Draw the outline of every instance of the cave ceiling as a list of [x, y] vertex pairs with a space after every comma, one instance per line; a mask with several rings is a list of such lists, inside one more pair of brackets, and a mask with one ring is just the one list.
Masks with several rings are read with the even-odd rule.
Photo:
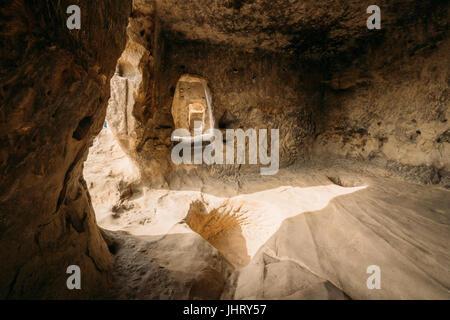
[[[381, 32], [375, 33], [367, 29], [366, 21], [369, 16], [366, 12], [368, 6], [374, 2], [353, 0], [337, 1], [325, 1], [307, 0], [303, 1], [289, 0], [200, 0], [196, 1], [174, 0], [156, 0], [157, 13], [165, 32], [187, 40], [202, 41], [242, 48], [247, 50], [260, 49], [274, 51], [296, 52], [326, 55], [334, 55], [354, 49], [368, 38], [372, 39], [380, 36], [391, 26], [405, 26], [406, 21], [412, 23], [426, 14], [433, 1], [378, 1], [377, 5], [381, 6], [383, 27]], [[135, 5], [143, 7], [148, 1], [137, 1]]]

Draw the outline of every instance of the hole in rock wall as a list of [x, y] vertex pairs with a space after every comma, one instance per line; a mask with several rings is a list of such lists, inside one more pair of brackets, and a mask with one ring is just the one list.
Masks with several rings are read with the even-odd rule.
[[138, 71], [131, 63], [124, 61], [126, 62], [119, 62], [117, 65], [116, 72], [120, 77], [129, 78], [138, 75]]
[[213, 109], [211, 100], [211, 94], [207, 84], [206, 80], [200, 77], [191, 75], [183, 75], [180, 78], [175, 89], [171, 111], [173, 119], [175, 125], [175, 129], [185, 129], [189, 131], [192, 136], [204, 134], [209, 129], [214, 128], [215, 123], [213, 115]]
[[76, 129], [73, 133], [73, 138], [79, 141], [80, 141], [85, 137], [89, 130], [93, 122], [92, 119], [93, 118], [89, 116], [87, 117], [86, 117], [81, 120], [80, 121]]
[[139, 172], [132, 160], [122, 150], [113, 134], [109, 125], [106, 125], [95, 139], [89, 153], [87, 160], [85, 161], [83, 174], [88, 186], [93, 206], [96, 214], [97, 222], [101, 227], [114, 230], [123, 228], [126, 220], [120, 219], [121, 215], [132, 209], [134, 205], [130, 202], [133, 198], [138, 197], [140, 193], [139, 184]]

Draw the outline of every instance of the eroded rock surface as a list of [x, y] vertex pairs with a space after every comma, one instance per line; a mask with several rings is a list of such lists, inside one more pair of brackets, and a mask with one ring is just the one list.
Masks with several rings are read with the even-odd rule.
[[[213, 115], [219, 129], [265, 129], [278, 128], [280, 132], [280, 166], [284, 167], [299, 159], [344, 157], [377, 162], [381, 165], [404, 173], [415, 181], [448, 185], [448, 144], [446, 136], [448, 129], [448, 70], [439, 66], [448, 65], [448, 5], [441, 3], [415, 3], [411, 1], [395, 1], [381, 5], [382, 15], [382, 30], [367, 30], [366, 23], [368, 2], [330, 3], [275, 1], [224, 1], [213, 2], [135, 1], [133, 17], [128, 28], [128, 45], [119, 62], [112, 92], [110, 121], [112, 129], [127, 154], [135, 160], [144, 176], [156, 186], [168, 187], [172, 177], [191, 169], [173, 165], [168, 156], [173, 145], [170, 136], [176, 125], [171, 109], [178, 81], [183, 74], [197, 75], [209, 83], [213, 104]], [[249, 166], [202, 168], [217, 176], [237, 175]]]
[[[223, 299], [449, 299], [448, 287], [450, 282], [448, 271], [450, 259], [447, 248], [449, 240], [448, 191], [436, 186], [412, 184], [393, 172], [368, 164], [340, 160], [331, 165], [326, 162], [321, 164], [301, 163], [280, 170], [277, 175], [264, 177], [256, 174], [248, 174], [234, 181], [218, 181], [213, 177], [205, 175], [196, 180], [190, 174], [180, 177], [183, 188], [159, 189], [133, 185], [134, 191], [129, 197], [115, 199], [123, 207], [120, 212], [102, 209], [100, 225], [108, 230], [122, 230], [126, 232], [110, 233], [119, 296], [131, 298], [173, 299], [194, 297], [216, 299], [218, 292]], [[382, 274], [381, 290], [368, 290], [366, 283], [368, 277], [367, 268], [372, 265], [380, 266]], [[111, 166], [110, 176], [102, 179], [97, 175], [97, 188], [106, 192], [113, 185], [110, 179], [122, 179]], [[86, 163], [87, 171], [94, 163], [94, 158], [109, 157], [108, 153], [99, 153]], [[206, 281], [207, 285], [192, 293], [198, 281]]]
[[[448, 3], [441, 1], [392, 1], [382, 4], [382, 30], [366, 29], [368, 1], [350, 1], [226, 0], [214, 1], [112, 0], [97, 2], [75, 1], [82, 9], [82, 30], [69, 31], [65, 25], [67, 1], [15, 1], [0, 4], [0, 107], [0, 298], [144, 298], [153, 299], [200, 298], [314, 299], [449, 298], [449, 190], [449, 142]], [[170, 160], [171, 134], [178, 124], [171, 110], [179, 78], [188, 73], [207, 82], [213, 102], [212, 115], [219, 129], [280, 129], [280, 173], [262, 178], [252, 165], [176, 166]], [[83, 291], [68, 291], [66, 268], [73, 264], [81, 266]], [[371, 264], [382, 267], [382, 290], [368, 291], [366, 268]], [[108, 127], [97, 138], [83, 174], [83, 165], [94, 136], [98, 134], [106, 116]], [[201, 114], [198, 104], [191, 110]]]
[[[109, 85], [118, 58], [125, 45], [125, 29], [130, 11], [130, 2], [112, 0], [99, 2], [77, 1], [82, 10], [83, 28], [79, 31], [69, 31], [66, 26], [66, 8], [74, 2], [68, 1], [41, 1], [37, 2], [17, 1], [2, 2], [0, 6], [1, 23], [0, 82], [1, 107], [0, 112], [0, 142], [1, 146], [0, 179], [0, 298], [98, 298], [104, 296], [110, 283], [113, 261], [97, 226], [88, 191], [82, 175], [83, 163], [93, 136], [99, 132], [104, 120], [108, 98], [110, 94]], [[68, 291], [66, 284], [67, 277], [66, 270], [69, 265], [79, 265], [82, 271], [84, 290]]]

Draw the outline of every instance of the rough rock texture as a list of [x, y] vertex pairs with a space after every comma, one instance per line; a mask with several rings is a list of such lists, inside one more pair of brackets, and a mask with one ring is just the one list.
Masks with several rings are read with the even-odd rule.
[[165, 110], [172, 99], [171, 88], [175, 86], [177, 80], [182, 73], [198, 74], [206, 78], [211, 89], [214, 111], [213, 115], [219, 129], [280, 129], [280, 157], [281, 165], [285, 166], [304, 156], [309, 149], [308, 144], [313, 132], [311, 110], [316, 104], [318, 99], [312, 91], [315, 80], [299, 76], [307, 71], [306, 66], [296, 65], [295, 59], [286, 55], [281, 55], [260, 51], [249, 53], [224, 47], [194, 42], [178, 41], [171, 41], [167, 37], [163, 62], [164, 69], [161, 77], [160, 102]]
[[161, 120], [160, 113], [154, 111], [158, 108], [155, 102], [157, 69], [160, 64], [160, 48], [159, 25], [158, 20], [155, 16], [155, 2], [151, 0], [133, 1], [133, 13], [127, 29], [127, 44], [117, 64], [116, 72], [111, 82], [111, 98], [109, 102], [108, 114], [106, 118], [120, 145], [127, 155], [137, 164], [144, 175], [155, 177], [158, 172], [167, 172], [169, 165], [167, 161], [167, 148], [153, 148], [151, 154], [141, 152], [143, 146], [155, 133], [167, 127], [168, 119]]
[[[166, 186], [171, 183], [170, 173], [180, 167], [175, 168], [170, 159], [170, 152], [175, 143], [171, 141], [171, 133], [175, 128], [171, 108], [176, 85], [181, 76], [185, 74], [198, 75], [207, 80], [211, 91], [214, 121], [220, 129], [269, 129], [280, 128], [280, 160], [282, 166], [288, 165], [308, 152], [313, 129], [310, 109], [318, 103], [318, 96], [313, 90], [316, 76], [305, 78], [299, 77], [299, 72], [307, 73], [308, 67], [303, 65], [301, 72], [293, 57], [261, 51], [246, 52], [232, 48], [174, 38], [172, 34], [158, 34], [158, 25], [156, 21], [152, 30], [148, 31], [143, 28], [141, 33], [134, 33], [119, 62], [118, 72], [112, 80], [112, 96], [107, 119], [125, 152], [137, 163], [145, 177], [149, 177], [154, 185]], [[151, 39], [155, 44], [145, 49], [134, 41], [141, 43], [144, 39]], [[223, 168], [227, 174], [237, 172], [236, 167]], [[132, 72], [120, 75], [122, 66], [127, 66]], [[127, 94], [121, 94], [126, 87]], [[136, 23], [131, 19], [130, 26]]]
[[113, 274], [117, 288], [117, 298], [126, 299], [219, 299], [224, 289], [227, 280], [233, 270], [229, 263], [222, 257], [221, 253], [207, 242], [199, 235], [191, 230], [186, 224], [181, 222], [173, 226], [164, 236], [135, 236], [121, 232], [109, 234], [111, 243], [117, 251], [115, 256], [116, 260], [116, 266]]
[[441, 32], [449, 22], [438, 17], [432, 22], [420, 26], [405, 40], [405, 35], [401, 33], [383, 43], [369, 55], [358, 58], [345, 70], [336, 71], [328, 82], [330, 86], [324, 93], [323, 104], [318, 116], [316, 139], [313, 153], [315, 157], [334, 157], [338, 156], [375, 161], [382, 165], [398, 170], [402, 170], [410, 176], [416, 176], [416, 180], [422, 183], [441, 184], [448, 187], [450, 162], [450, 145], [446, 139], [450, 126], [448, 120], [450, 116], [450, 74], [449, 70], [450, 60], [448, 53], [450, 49], [450, 40]]
[[[448, 215], [448, 191], [439, 188], [410, 184], [395, 178], [378, 169], [352, 164], [349, 172], [344, 162], [336, 162], [334, 166], [305, 168], [289, 172], [285, 177], [278, 177], [284, 185], [293, 186], [300, 184], [298, 188], [285, 187], [286, 191], [277, 195], [273, 190], [266, 190], [259, 200], [269, 203], [280, 203], [276, 206], [286, 213], [292, 208], [297, 214], [283, 220], [278, 230], [260, 247], [248, 266], [236, 272], [230, 279], [231, 294], [225, 290], [223, 298], [246, 299], [274, 298], [299, 299], [334, 299], [348, 297], [355, 299], [446, 299], [450, 298], [448, 265], [450, 261], [447, 246], [449, 236]], [[366, 270], [369, 265], [377, 265], [382, 269], [381, 290], [368, 290], [366, 286], [367, 275]], [[317, 210], [307, 203], [312, 197], [322, 195], [312, 203], [321, 203], [335, 187], [340, 196], [332, 196], [329, 203]], [[353, 184], [357, 181], [359, 187], [323, 186], [322, 174], [334, 180]], [[305, 186], [320, 185], [312, 195], [308, 195]], [[243, 181], [243, 193], [247, 189]], [[276, 187], [277, 183], [274, 178], [272, 182]], [[247, 188], [252, 188], [250, 180]], [[280, 197], [284, 200], [276, 201]]]
[[[309, 59], [319, 59], [351, 54], [367, 46], [367, 42], [373, 41], [374, 34], [366, 28], [366, 9], [374, 2], [363, 0], [329, 1], [251, 0], [207, 0], [195, 1], [157, 0], [158, 13], [163, 28], [179, 34], [189, 40], [199, 40], [229, 46], [251, 49], [260, 48], [271, 51], [286, 51], [295, 52]], [[398, 0], [394, 1], [380, 1], [376, 3], [381, 7], [384, 30], [391, 30], [406, 24], [415, 24], [415, 19], [426, 19], [429, 13], [434, 11], [440, 1], [418, 1]]]
[[[108, 98], [110, 94], [109, 83], [119, 56], [125, 45], [125, 30], [130, 10], [130, 3], [122, 0], [94, 2], [88, 1], [19, 1], [2, 2], [0, 9], [1, 22], [0, 81], [0, 147], [1, 151], [0, 170], [0, 262], [0, 298], [60, 298], [101, 297], [109, 283], [112, 259], [97, 226], [86, 185], [82, 176], [83, 163], [93, 136], [100, 131], [105, 115]], [[69, 31], [66, 26], [66, 7], [77, 3], [82, 9], [82, 30]], [[81, 268], [83, 290], [69, 291], [66, 286], [66, 268], [73, 263]]]
[[[448, 4], [444, 1], [382, 1], [382, 30], [366, 29], [368, 1], [212, 0], [191, 1], [151, 0], [63, 1], [32, 1], [16, 0], [0, 4], [0, 262], [0, 298], [101, 298], [106, 296], [124, 298], [293, 298], [361, 299], [396, 298], [449, 298], [449, 191], [440, 187], [449, 185], [449, 75]], [[175, 167], [170, 160], [171, 134], [175, 126], [171, 110], [177, 82], [184, 73], [204, 77], [211, 91], [215, 119], [219, 128], [280, 128], [281, 174], [263, 178], [245, 166]], [[89, 146], [103, 123], [108, 103], [108, 125], [126, 155], [118, 153], [117, 148], [91, 154], [86, 172], [88, 183], [84, 182], [82, 170]], [[367, 291], [365, 269], [372, 264], [380, 265], [383, 271], [381, 291]], [[65, 25], [67, 6], [77, 3], [82, 9], [82, 30], [70, 32]], [[73, 264], [81, 266], [83, 291], [68, 291], [66, 267]], [[91, 202], [95, 205], [101, 226], [127, 232], [99, 231]], [[116, 159], [122, 169], [133, 162], [138, 170], [115, 170]], [[405, 182], [402, 176], [424, 184], [441, 184], [435, 187]], [[94, 146], [102, 145], [103, 133]], [[96, 193], [91, 199], [87, 188]]]
[[[220, 129], [280, 128], [280, 154], [281, 168], [297, 160], [319, 157], [349, 157], [364, 160], [377, 160], [380, 165], [399, 171], [419, 182], [448, 184], [448, 68], [438, 67], [448, 65], [448, 5], [438, 2], [392, 1], [380, 4], [382, 12], [382, 30], [368, 30], [365, 23], [367, 3], [358, 1], [329, 3], [276, 1], [212, 1], [193, 2], [186, 1], [135, 1], [135, 12], [129, 26], [127, 50], [122, 55], [114, 81], [109, 120], [125, 152], [136, 162], [144, 176], [157, 186], [170, 186], [173, 179], [193, 169], [173, 165], [169, 157], [173, 144], [169, 137], [175, 126], [170, 110], [177, 82], [183, 74], [198, 75], [206, 79], [211, 90], [214, 119]], [[206, 174], [237, 176], [249, 166], [206, 166]], [[194, 175], [202, 175], [198, 166]]]
[[[125, 152], [135, 161], [146, 182], [139, 187], [132, 183], [133, 196], [119, 200], [120, 213], [102, 210], [104, 226], [129, 231], [133, 236], [159, 235], [169, 242], [172, 225], [185, 224], [213, 246], [236, 270], [222, 290], [222, 298], [355, 299], [399, 298], [448, 298], [448, 256], [445, 245], [448, 241], [447, 191], [438, 188], [412, 185], [400, 180], [398, 176], [422, 183], [448, 185], [448, 84], [448, 5], [441, 2], [388, 1], [382, 3], [382, 29], [370, 31], [365, 27], [369, 2], [263, 1], [170, 1], [156, 1], [146, 13], [149, 2], [135, 2], [136, 14], [129, 27], [129, 44], [120, 61], [108, 119]], [[169, 158], [172, 145], [170, 135], [176, 127], [171, 108], [178, 81], [183, 74], [198, 75], [206, 80], [211, 90], [214, 118], [219, 128], [279, 128], [281, 167], [308, 160], [321, 165], [308, 169], [288, 167], [285, 173], [265, 180], [248, 172], [245, 166], [189, 168], [174, 167]], [[136, 279], [138, 290], [148, 285], [155, 289], [155, 298], [189, 296], [188, 289], [168, 293], [163, 290], [167, 283], [177, 283], [177, 278], [164, 261], [177, 260], [178, 256], [170, 254], [154, 261], [167, 277], [159, 285], [152, 276], [139, 276], [133, 265], [123, 268], [118, 278], [125, 279], [128, 272]], [[368, 291], [366, 285], [366, 267], [375, 263], [382, 267], [385, 285], [381, 291]], [[347, 168], [323, 169], [340, 162], [339, 158], [351, 159]], [[158, 239], [148, 239], [156, 253], [167, 246]], [[118, 250], [116, 263], [134, 251], [127, 247], [123, 253]], [[200, 253], [195, 250], [183, 256], [190, 259]], [[150, 184], [165, 190], [147, 189]], [[375, 168], [367, 174], [365, 166]], [[142, 243], [144, 253], [149, 244]]]
[[[169, 190], [153, 189], [125, 179], [120, 171], [123, 159], [110, 152], [111, 134], [104, 128], [87, 160], [85, 173], [88, 185], [95, 184], [90, 190], [99, 196], [93, 200], [102, 227], [111, 230], [122, 230], [126, 232], [108, 232], [116, 267], [114, 275], [118, 286], [117, 295], [123, 298], [173, 299], [180, 298], [217, 298], [219, 292], [222, 299], [448, 299], [450, 279], [448, 268], [450, 258], [447, 248], [450, 236], [449, 221], [449, 191], [436, 186], [421, 185], [407, 182], [398, 175], [375, 165], [348, 160], [337, 160], [319, 165], [303, 163], [280, 169], [278, 175], [263, 177], [258, 174], [247, 174], [234, 181], [215, 180], [212, 176], [193, 183], [190, 176], [181, 177], [180, 187]], [[381, 266], [381, 290], [367, 290], [367, 268], [371, 265]], [[107, 193], [117, 193], [117, 204], [109, 203], [109, 208], [103, 206]], [[107, 163], [105, 172], [93, 171], [101, 163]], [[132, 192], [121, 192], [123, 184], [131, 186]], [[189, 190], [195, 185], [199, 191]]]

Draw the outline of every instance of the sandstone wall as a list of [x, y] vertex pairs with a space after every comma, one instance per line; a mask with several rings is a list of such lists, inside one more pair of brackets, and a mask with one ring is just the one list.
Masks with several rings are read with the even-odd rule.
[[[366, 23], [368, 2], [337, 3], [330, 6], [307, 2], [292, 5], [282, 0], [269, 3], [262, 1], [222, 1], [215, 4], [148, 0], [135, 2], [135, 13], [128, 29], [128, 45], [119, 62], [117, 73], [113, 80], [113, 92], [110, 104], [112, 129], [124, 149], [154, 185], [170, 186], [170, 174], [176, 170], [170, 159], [170, 151], [174, 145], [169, 138], [174, 126], [170, 110], [176, 83], [182, 74], [199, 75], [207, 80], [212, 93], [214, 116], [220, 128], [280, 128], [280, 158], [282, 167], [299, 160], [344, 157], [360, 160], [376, 160], [380, 165], [404, 172], [419, 182], [448, 184], [448, 68], [441, 67], [448, 65], [448, 21], [449, 6], [438, 1], [425, 2], [397, 1], [382, 3], [382, 30], [367, 30]], [[210, 173], [238, 174], [245, 166], [216, 166], [207, 168]]]
[[[285, 166], [306, 155], [310, 149], [313, 128], [310, 110], [316, 106], [319, 97], [314, 90], [319, 75], [307, 75], [309, 70], [305, 65], [298, 65], [294, 57], [256, 50], [244, 51], [224, 46], [186, 41], [174, 38], [173, 34], [163, 34], [160, 39], [158, 51], [138, 45], [130, 41], [120, 60], [134, 66], [137, 75], [122, 76], [118, 73], [113, 79], [113, 93], [107, 118], [115, 134], [125, 151], [137, 162], [145, 176], [151, 177], [154, 183], [166, 184], [168, 175], [177, 168], [171, 163], [170, 152], [175, 143], [169, 138], [175, 128], [171, 112], [171, 107], [176, 84], [180, 77], [185, 74], [197, 75], [207, 80], [211, 91], [214, 119], [219, 129], [280, 129], [280, 156], [281, 166]], [[227, 172], [237, 171], [236, 167], [223, 169]], [[147, 58], [151, 51], [156, 57]]]
[[[106, 245], [97, 226], [86, 185], [82, 176], [82, 168], [90, 143], [102, 126], [110, 93], [109, 81], [113, 74], [117, 60], [125, 45], [125, 31], [131, 6], [129, 1], [113, 0], [95, 2], [81, 0], [77, 1], [8, 1], [1, 4], [0, 59], [0, 177], [0, 298], [94, 298], [102, 296], [109, 284], [108, 272], [112, 269], [112, 261]], [[66, 286], [66, 268], [70, 265], [77, 265], [81, 267], [82, 290], [69, 291]], [[79, 5], [82, 13], [81, 30], [69, 31], [66, 25], [66, 8], [73, 4]]]
[[449, 6], [441, 4], [409, 21], [403, 21], [385, 32], [379, 40], [371, 45], [365, 54], [356, 58], [348, 66], [340, 65], [330, 68], [330, 76], [323, 94], [323, 102], [316, 115], [317, 135], [312, 156], [320, 158], [346, 157], [363, 161], [369, 160], [403, 173], [407, 176], [421, 183], [441, 184], [449, 188], [450, 148], [449, 142], [450, 90], [449, 56], [450, 44], [448, 36], [448, 20]]

